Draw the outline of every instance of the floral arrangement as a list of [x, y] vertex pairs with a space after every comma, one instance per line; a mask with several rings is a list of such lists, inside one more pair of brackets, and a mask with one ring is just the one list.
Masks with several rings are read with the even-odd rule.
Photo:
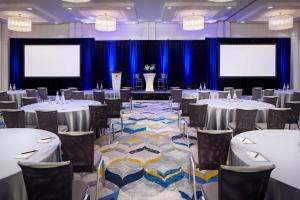
[[151, 73], [155, 71], [155, 68], [156, 64], [146, 64], [144, 68], [144, 71], [147, 73]]

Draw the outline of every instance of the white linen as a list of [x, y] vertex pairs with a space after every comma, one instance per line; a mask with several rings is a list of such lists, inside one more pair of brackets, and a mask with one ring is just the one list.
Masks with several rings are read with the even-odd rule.
[[154, 79], [156, 74], [154, 73], [144, 73], [143, 75], [145, 79], [146, 84], [146, 88], [145, 91], [148, 92], [152, 92], [154, 91], [153, 82], [154, 84]]
[[200, 100], [199, 97], [199, 92], [210, 92], [210, 97], [211, 99], [215, 99], [218, 98], [218, 91], [216, 90], [183, 90], [182, 97], [185, 98], [198, 98], [196, 99]]

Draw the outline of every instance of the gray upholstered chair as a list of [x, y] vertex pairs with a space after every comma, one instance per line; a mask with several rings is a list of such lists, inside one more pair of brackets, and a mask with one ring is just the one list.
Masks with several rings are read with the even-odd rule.
[[233, 130], [235, 135], [239, 134], [243, 132], [254, 130], [256, 129], [255, 122], [256, 124], [256, 118], [258, 110], [256, 109], [236, 109], [236, 120], [235, 122], [231, 122], [228, 124], [228, 128]]
[[210, 92], [208, 91], [204, 91], [206, 92], [200, 91], [202, 92], [198, 92], [198, 96], [199, 100], [205, 99], [209, 99], [210, 97]]
[[218, 178], [218, 182], [208, 183], [202, 185], [202, 189], [203, 195], [205, 200], [251, 200], [249, 199], [258, 200], [264, 200], [266, 191], [268, 184], [271, 172], [275, 167], [274, 165], [252, 166], [227, 166], [221, 165], [219, 169]]
[[199, 170], [218, 170], [221, 165], [225, 165], [227, 161], [229, 147], [232, 136], [232, 130], [198, 130], [197, 135], [197, 144], [190, 147], [192, 154], [190, 158], [190, 162], [191, 166], [190, 166], [193, 176], [193, 186], [194, 198], [197, 199], [196, 188], [196, 184], [195, 169], [199, 167]]
[[0, 91], [0, 101], [9, 101], [9, 97], [6, 91]]
[[273, 89], [264, 89], [263, 94], [265, 96], [274, 96], [274, 94], [275, 90]]
[[262, 98], [262, 89], [264, 88], [260, 87], [253, 87], [252, 90], [252, 100], [258, 100]]
[[58, 134], [58, 132], [63, 132], [68, 131], [68, 127], [64, 125], [58, 125], [58, 114], [56, 110], [36, 110], [38, 124], [38, 128], [44, 130], [49, 131], [53, 133]]
[[300, 101], [288, 101], [285, 103], [285, 107], [287, 108], [291, 108], [291, 112], [290, 112], [288, 124], [289, 124], [289, 129], [291, 129], [291, 125], [294, 124], [296, 124], [299, 130], [300, 128], [299, 124], [300, 108]]
[[187, 124], [191, 127], [195, 128], [204, 129], [206, 128], [207, 108], [208, 104], [200, 104], [192, 103], [188, 105], [189, 124]]
[[229, 91], [218, 91], [218, 97], [219, 99], [223, 99], [228, 98]]
[[284, 129], [286, 124], [288, 124], [290, 116], [291, 108], [270, 108], [268, 112], [268, 116], [267, 123], [256, 123], [256, 127], [259, 129]]
[[168, 87], [167, 81], [168, 82], [167, 80], [168, 74], [164, 73], [161, 73], [161, 76], [158, 80], [158, 89], [167, 89]]
[[71, 96], [72, 99], [77, 100], [84, 100], [84, 92], [82, 91], [72, 91]]
[[235, 89], [234, 91], [236, 95], [237, 98], [240, 99], [242, 97], [243, 89]]
[[87, 184], [83, 181], [73, 180], [73, 170], [70, 161], [64, 162], [44, 162], [36, 163], [20, 162], [19, 160], [18, 165], [21, 167], [26, 190], [28, 199], [31, 200], [52, 199], [69, 200], [87, 200], [89, 197], [89, 188]]
[[133, 79], [134, 77], [134, 86], [133, 87], [137, 90], [138, 89], [142, 89], [143, 87], [143, 81], [141, 77], [140, 79], [140, 74], [139, 73], [135, 73]]
[[38, 101], [37, 97], [21, 97], [21, 105], [24, 106], [36, 103], [38, 103]]
[[2, 113], [6, 127], [9, 128], [25, 128], [25, 114], [24, 110], [14, 109], [9, 109], [7, 110], [3, 110]]
[[38, 87], [38, 93], [39, 97], [43, 100], [48, 100], [48, 91], [47, 87]]
[[98, 137], [97, 133], [100, 129], [100, 134], [104, 134], [106, 128], [109, 128], [108, 123], [108, 111], [109, 113], [108, 106], [105, 104], [101, 104], [103, 105], [89, 105], [90, 119], [90, 130], [92, 130], [94, 131], [96, 136]]
[[184, 117], [188, 117], [189, 115], [189, 104], [194, 103], [198, 102], [197, 101], [197, 98], [182, 98], [181, 101], [181, 107], [182, 113], [180, 114]]
[[103, 91], [98, 91], [94, 90], [93, 92], [94, 100], [99, 102], [103, 104], [104, 104], [105, 98], [105, 92]]
[[122, 100], [122, 102], [130, 102], [131, 96], [131, 90], [129, 89], [120, 89], [120, 96]]
[[108, 118], [120, 118], [120, 112], [122, 108], [122, 101], [123, 100], [119, 99], [106, 98], [105, 101], [106, 105], [107, 103], [107, 108], [109, 112], [108, 113]]
[[0, 101], [0, 111], [6, 109], [17, 109], [18, 107], [17, 102], [15, 101]]
[[298, 91], [294, 91], [293, 93], [292, 100], [295, 101], [300, 101], [300, 92]]
[[70, 100], [72, 97], [72, 90], [68, 89], [60, 89], [61, 96], [62, 95], [64, 95], [65, 100]]
[[271, 104], [275, 106], [276, 108], [278, 97], [276, 96], [263, 96], [263, 102]]
[[224, 91], [229, 91], [231, 96], [232, 99], [233, 97], [234, 91], [234, 87], [224, 87]]
[[171, 98], [174, 103], [178, 103], [180, 106], [182, 99], [182, 89], [171, 89]]
[[36, 89], [27, 89], [25, 90], [26, 92], [27, 97], [38, 97], [38, 95]]

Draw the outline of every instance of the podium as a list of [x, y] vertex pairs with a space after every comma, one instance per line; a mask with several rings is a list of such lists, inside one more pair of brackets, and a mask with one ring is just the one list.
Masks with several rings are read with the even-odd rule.
[[154, 79], [156, 74], [154, 73], [144, 73], [143, 75], [145, 79], [146, 85], [146, 90], [144, 91], [149, 92], [154, 92], [154, 86], [153, 88]]
[[113, 72], [112, 75], [112, 84], [113, 90], [120, 90], [121, 86], [121, 81], [122, 73], [120, 72]]

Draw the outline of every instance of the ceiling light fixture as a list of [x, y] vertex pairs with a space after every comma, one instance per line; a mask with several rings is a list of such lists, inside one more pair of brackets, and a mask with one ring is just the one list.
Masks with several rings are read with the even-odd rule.
[[282, 30], [289, 29], [293, 28], [293, 16], [291, 15], [286, 15], [288, 14], [282, 15], [281, 14], [276, 16], [270, 17], [268, 22], [269, 30]]
[[109, 32], [117, 30], [116, 29], [116, 18], [115, 18], [111, 16], [103, 15], [105, 16], [97, 16], [96, 18], [95, 25], [95, 29], [99, 31]]
[[274, 7], [270, 6], [268, 7], [266, 8], [268, 9], [272, 9]]
[[228, 11], [229, 10], [233, 8], [230, 6], [227, 7]]
[[125, 8], [128, 10], [131, 10], [131, 7], [129, 6]]
[[194, 15], [186, 16], [183, 18], [183, 30], [189, 31], [193, 31], [200, 30], [204, 29], [204, 17], [202, 16], [196, 15], [192, 14]]
[[173, 8], [170, 6], [168, 6], [167, 9], [170, 10]]
[[32, 11], [32, 8], [30, 7], [28, 7], [27, 10]]
[[63, 0], [61, 1], [72, 3], [86, 3], [91, 1], [89, 0]]
[[70, 7], [66, 9], [71, 10], [73, 9]]
[[13, 31], [22, 32], [31, 32], [32, 30], [32, 23], [31, 19], [23, 17], [20, 15], [16, 17], [8, 17], [8, 29]]
[[207, 0], [209, 1], [219, 3], [230, 2], [235, 0]]

